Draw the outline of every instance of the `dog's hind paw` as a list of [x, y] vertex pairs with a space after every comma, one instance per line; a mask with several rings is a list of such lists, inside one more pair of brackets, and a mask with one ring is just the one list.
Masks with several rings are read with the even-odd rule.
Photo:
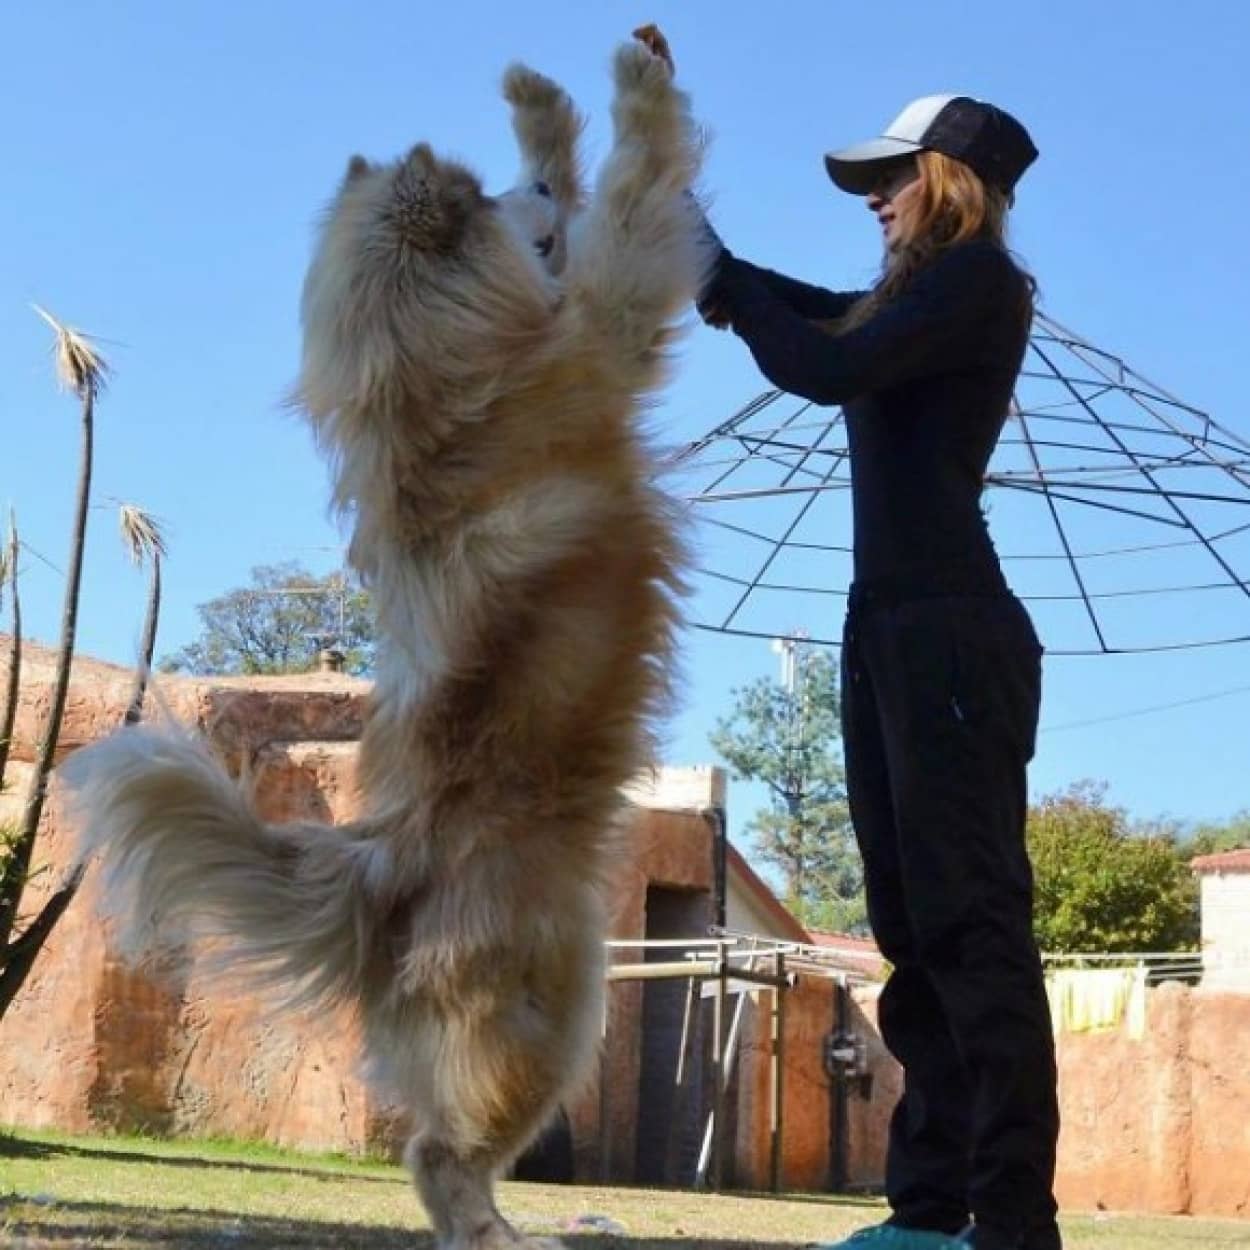
[[524, 1235], [504, 1220], [498, 1220], [480, 1228], [468, 1236], [452, 1237], [438, 1242], [439, 1250], [569, 1250], [559, 1237]]

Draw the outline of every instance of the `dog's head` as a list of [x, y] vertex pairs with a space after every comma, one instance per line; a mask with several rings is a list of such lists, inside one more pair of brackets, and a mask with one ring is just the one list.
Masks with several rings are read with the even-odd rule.
[[485, 194], [477, 177], [461, 164], [440, 158], [423, 142], [398, 161], [380, 165], [354, 156], [326, 214], [303, 294], [304, 358], [298, 398], [316, 416], [345, 407], [392, 401], [406, 391], [426, 394], [448, 384], [465, 385], [500, 368], [500, 355], [550, 313], [556, 291], [543, 259], [551, 253], [558, 212], [545, 188], [531, 186], [498, 198]]
[[359, 155], [351, 159], [338, 197], [343, 209], [350, 204], [366, 219], [357, 223], [370, 233], [372, 241], [408, 258], [453, 253], [467, 240], [474, 218], [495, 216], [522, 249], [545, 259], [551, 253], [558, 214], [550, 188], [540, 181], [518, 187], [495, 199], [484, 194], [476, 175], [455, 162], [438, 160], [427, 143], [417, 144], [401, 162], [378, 167]]
[[501, 216], [522, 246], [531, 248], [549, 271], [556, 272], [559, 266], [556, 262], [564, 256], [558, 245], [563, 224], [551, 188], [541, 180], [521, 185], [501, 195], [497, 201]]

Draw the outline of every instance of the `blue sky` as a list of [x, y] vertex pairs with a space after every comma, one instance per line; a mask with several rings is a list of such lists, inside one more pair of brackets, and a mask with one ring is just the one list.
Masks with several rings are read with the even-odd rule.
[[[722, 234], [740, 254], [833, 286], [863, 285], [877, 267], [877, 230], [860, 202], [835, 194], [822, 172], [821, 151], [875, 134], [913, 96], [955, 90], [996, 100], [1026, 121], [1043, 155], [1022, 186], [1012, 241], [1040, 280], [1047, 312], [1250, 439], [1244, 385], [1250, 270], [1244, 223], [1250, 177], [1232, 149], [1250, 132], [1244, 65], [1250, 10], [1234, 3], [971, 3], [877, 6], [822, 3], [472, 3], [119, 3], [4, 6], [0, 40], [7, 53], [0, 103], [5, 190], [0, 210], [0, 503], [12, 499], [31, 547], [63, 566], [78, 436], [73, 402], [52, 385], [45, 328], [29, 310], [33, 300], [102, 339], [117, 375], [98, 412], [96, 497], [137, 501], [167, 521], [171, 543], [160, 650], [173, 650], [196, 633], [195, 604], [244, 581], [251, 566], [293, 557], [321, 571], [335, 564], [340, 537], [325, 515], [326, 476], [304, 429], [280, 404], [298, 360], [297, 299], [315, 217], [352, 151], [386, 158], [420, 137], [469, 160], [496, 189], [510, 184], [516, 163], [497, 78], [510, 59], [525, 59], [564, 82], [592, 116], [587, 149], [596, 158], [606, 149], [607, 61], [614, 43], [640, 21], [657, 20], [671, 37], [682, 78], [714, 136], [705, 177]], [[1218, 819], [1250, 804], [1245, 724], [1250, 707], [1250, 647], [1156, 656], [1048, 660], [1035, 793], [1093, 776], [1136, 815]], [[740, 344], [702, 329], [688, 340], [655, 423], [666, 443], [694, 439], [763, 387]], [[776, 666], [767, 644], [692, 633], [686, 641], [683, 709], [669, 728], [667, 757], [675, 763], [709, 760], [706, 733], [738, 684]], [[81, 649], [124, 663], [135, 654], [142, 581], [121, 559], [112, 508], [93, 514], [80, 634]], [[62, 578], [30, 555], [23, 576], [29, 629], [46, 637], [56, 633]], [[730, 798], [736, 827], [754, 798], [740, 789]], [[1200, 702], [1135, 717], [1123, 714], [1193, 698]], [[831, 618], [796, 620], [816, 633], [838, 628]]]

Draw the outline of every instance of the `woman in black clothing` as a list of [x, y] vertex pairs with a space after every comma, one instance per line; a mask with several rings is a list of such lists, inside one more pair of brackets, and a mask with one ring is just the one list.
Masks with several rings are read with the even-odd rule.
[[1039, 956], [1032, 934], [1032, 876], [1025, 848], [1026, 766], [1033, 753], [1040, 694], [1041, 648], [1027, 614], [1004, 580], [980, 505], [984, 474], [1005, 418], [1027, 341], [1034, 286], [1004, 248], [1004, 223], [1016, 182], [1037, 154], [1024, 128], [1005, 112], [969, 97], [927, 97], [908, 106], [882, 138], [825, 158], [834, 183], [863, 196], [883, 229], [886, 257], [881, 279], [869, 292], [837, 294], [749, 264], [724, 249], [699, 305], [705, 321], [734, 329], [775, 387], [845, 411], [853, 487], [854, 567], [842, 656], [843, 735], [850, 809], [862, 854], [872, 931], [894, 970], [878, 1002], [881, 1034], [905, 1071], [905, 1090], [891, 1121], [886, 1184], [891, 1218], [840, 1243], [849, 1250], [930, 1250], [971, 1245], [980, 1250], [1057, 1250], [1060, 1244], [1052, 1193], [1058, 1120], [1053, 1040]]

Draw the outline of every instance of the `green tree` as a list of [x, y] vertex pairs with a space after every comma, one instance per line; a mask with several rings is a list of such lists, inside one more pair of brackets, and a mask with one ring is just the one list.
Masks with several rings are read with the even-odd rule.
[[1124, 810], [1106, 804], [1104, 786], [1086, 781], [1044, 798], [1028, 812], [1028, 840], [1036, 881], [1035, 931], [1042, 949], [1053, 952], [1118, 952], [1194, 949], [1198, 940], [1197, 888], [1182, 847], [1170, 830], [1131, 824]]
[[755, 813], [746, 828], [753, 840], [756, 858], [780, 872], [787, 904], [806, 924], [831, 929], [863, 928], [865, 921], [862, 869], [849, 818], [840, 747], [839, 697], [836, 666], [828, 652], [790, 638], [782, 643], [785, 665], [782, 679], [762, 678], [733, 692], [735, 703], [730, 716], [720, 719], [709, 741], [737, 778], [765, 783], [769, 796], [768, 806]]
[[232, 590], [197, 607], [202, 627], [199, 638], [161, 661], [163, 671], [207, 675], [255, 675], [305, 672], [315, 668], [319, 648], [332, 646], [345, 655], [345, 670], [355, 674], [370, 672], [374, 660], [375, 628], [367, 594], [336, 572], [318, 578], [296, 562], [254, 567], [249, 586]]
[[1213, 854], [1250, 847], [1250, 809], [1244, 809], [1234, 814], [1227, 822], [1209, 822], [1198, 824], [1184, 834], [1184, 849], [1187, 859], [1202, 855]]

